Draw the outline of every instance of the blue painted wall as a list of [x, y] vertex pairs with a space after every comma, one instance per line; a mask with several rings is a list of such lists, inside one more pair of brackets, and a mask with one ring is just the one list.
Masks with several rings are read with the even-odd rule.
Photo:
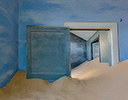
[[12, 77], [14, 75], [18, 68], [18, 6], [19, 8], [18, 4], [18, 0], [0, 0], [0, 88], [6, 85], [6, 84]]
[[[128, 0], [96, 0], [98, 1], [92, 0], [20, 0], [20, 19], [19, 23], [20, 27], [19, 32], [19, 69], [24, 70], [26, 70], [26, 25], [36, 25], [55, 26], [64, 26], [64, 22], [118, 22], [119, 32], [119, 41], [120, 59], [123, 60], [128, 59], [128, 44], [127, 46], [128, 41], [127, 36], [128, 38], [128, 5]], [[120, 22], [120, 18], [124, 19], [122, 20], [124, 21]]]
[[86, 41], [71, 33], [70, 32], [71, 46], [71, 68], [75, 68], [76, 67], [87, 60], [87, 52], [86, 45]]

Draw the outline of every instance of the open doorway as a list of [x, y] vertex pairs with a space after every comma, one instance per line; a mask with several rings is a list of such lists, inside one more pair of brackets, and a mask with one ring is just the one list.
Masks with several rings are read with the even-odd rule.
[[[100, 62], [106, 62], [104, 61], [108, 60], [110, 66], [117, 64], [119, 61], [119, 55], [118, 40], [118, 34], [117, 27], [117, 23], [105, 23], [101, 22], [103, 23], [93, 22], [65, 22], [64, 25], [65, 26], [70, 28], [70, 30], [77, 30], [81, 29], [88, 30], [109, 30], [105, 32], [108, 34], [106, 35], [108, 40], [105, 40], [106, 41], [108, 41], [107, 47], [109, 48], [105, 50], [107, 50], [108, 50], [108, 54], [107, 54], [103, 52], [103, 55], [101, 51], [100, 52], [99, 57], [100, 55]], [[88, 44], [92, 43], [90, 42], [86, 44], [88, 45], [86, 46], [90, 46], [87, 49], [88, 52], [87, 55], [88, 60], [91, 60], [92, 58], [92, 51], [91, 47], [93, 46], [89, 45]], [[100, 48], [100, 50], [102, 50], [103, 49], [104, 51], [104, 43], [106, 42], [98, 44], [103, 48]], [[95, 37], [100, 36], [98, 35], [104, 32], [102, 31], [98, 31], [100, 32], [93, 37]], [[101, 37], [105, 37], [105, 38], [101, 38], [103, 39], [104, 42], [104, 39], [105, 39], [107, 38], [103, 35], [105, 34], [102, 34]], [[100, 38], [98, 38], [100, 39], [102, 39]]]
[[99, 57], [99, 62], [105, 63], [109, 63], [109, 57], [108, 40], [108, 32], [109, 30], [105, 29], [107, 30], [98, 30], [94, 29], [96, 30], [88, 29], [90, 30], [84, 29], [70, 29], [70, 33], [71, 43], [70, 41], [71, 47], [70, 46], [71, 50], [71, 67], [72, 69], [78, 66], [86, 61], [89, 61], [94, 60], [94, 59]]
[[91, 50], [92, 56], [92, 60], [94, 60], [94, 59], [99, 57], [99, 36], [96, 40], [91, 43], [91, 46], [92, 50], [91, 48], [92, 52]]

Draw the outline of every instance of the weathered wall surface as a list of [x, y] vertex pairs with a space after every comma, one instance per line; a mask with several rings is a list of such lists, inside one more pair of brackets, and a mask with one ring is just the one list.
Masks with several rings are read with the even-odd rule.
[[18, 68], [18, 0], [1, 0], [0, 3], [0, 88], [6, 85], [6, 84], [12, 77], [14, 75]]
[[[54, 26], [64, 26], [64, 22], [116, 22], [118, 23], [119, 33], [119, 41], [120, 59], [123, 60], [128, 59], [128, 44], [127, 46], [128, 41], [127, 36], [128, 38], [128, 17], [127, 19], [128, 13], [128, 1], [126, 0], [101, 0], [96, 0], [98, 1], [92, 0], [20, 0], [20, 19], [19, 23], [20, 27], [19, 34], [19, 69], [24, 70], [26, 70], [26, 25], [35, 25]], [[122, 22], [120, 22], [120, 18], [122, 18]]]
[[79, 65], [85, 61], [87, 60], [87, 52], [86, 45], [86, 41], [71, 33], [70, 32], [71, 44], [71, 67], [73, 68]]

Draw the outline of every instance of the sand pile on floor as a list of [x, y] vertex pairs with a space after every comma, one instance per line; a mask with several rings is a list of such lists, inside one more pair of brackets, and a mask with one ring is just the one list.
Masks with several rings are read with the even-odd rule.
[[52, 84], [50, 84], [45, 81], [37, 79], [29, 80], [25, 79], [25, 72], [19, 70], [16, 74], [6, 87], [0, 89], [0, 100], [128, 100], [128, 76], [128, 60], [123, 61], [114, 66], [110, 67], [109, 67], [107, 63], [98, 63], [99, 59], [96, 59], [90, 62], [86, 62], [79, 66], [79, 67], [72, 70], [72, 75], [75, 79], [67, 77], [66, 76], [59, 79]]
[[95, 59], [89, 62], [87, 61], [77, 67], [72, 70], [71, 75], [72, 78], [85, 79], [83, 80], [87, 79], [86, 80], [88, 79], [97, 77], [105, 73], [110, 70], [110, 67], [107, 67], [110, 65], [107, 63], [99, 63], [99, 58]]
[[0, 89], [0, 100], [7, 100], [7, 98], [12, 97], [16, 97], [20, 95], [26, 95], [28, 92], [37, 90], [41, 90], [42, 87], [46, 87], [48, 83], [48, 82], [40, 80], [41, 79], [32, 79], [30, 80], [26, 79], [26, 72], [24, 71], [18, 71], [11, 80], [5, 87], [1, 88]]

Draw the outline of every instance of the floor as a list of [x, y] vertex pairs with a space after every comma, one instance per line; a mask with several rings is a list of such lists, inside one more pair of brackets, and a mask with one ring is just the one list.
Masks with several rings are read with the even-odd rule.
[[73, 69], [71, 74], [72, 78], [66, 77], [66, 76], [59, 79], [53, 83], [51, 84], [43, 80], [39, 79], [26, 79], [26, 73], [25, 71], [21, 71], [19, 70], [14, 76], [10, 82], [4, 87], [0, 89], [0, 100], [128, 100], [128, 85], [127, 87], [128, 81], [128, 77], [127, 79], [128, 73], [128, 60], [122, 61], [117, 64], [117, 65], [110, 67], [109, 67], [107, 63], [99, 63], [99, 59], [98, 58], [90, 62], [85, 62], [79, 66], [77, 68]]

